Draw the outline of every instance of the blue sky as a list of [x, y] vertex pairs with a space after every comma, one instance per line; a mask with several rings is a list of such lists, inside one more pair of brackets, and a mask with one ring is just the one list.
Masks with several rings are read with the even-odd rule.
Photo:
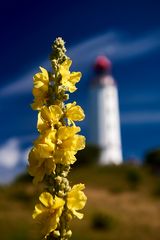
[[[133, 157], [142, 158], [146, 150], [156, 147], [160, 145], [160, 96], [159, 92], [160, 84], [160, 19], [159, 15], [160, 3], [159, 1], [118, 1], [100, 1], [61, 1], [60, 4], [56, 1], [22, 1], [6, 1], [1, 4], [1, 13], [0, 17], [1, 31], [1, 37], [0, 72], [1, 76], [0, 85], [0, 113], [1, 117], [0, 140], [0, 167], [1, 177], [0, 182], [9, 181], [16, 174], [24, 168], [28, 149], [36, 135], [36, 113], [31, 110], [29, 105], [33, 99], [31, 94], [33, 74], [37, 72], [39, 66], [49, 67], [48, 58], [53, 40], [58, 36], [62, 36], [66, 42], [66, 46], [68, 50], [68, 54], [73, 60], [73, 70], [82, 71], [83, 77], [78, 87], [79, 91], [72, 95], [72, 99], [76, 99], [78, 103], [82, 105], [86, 112], [86, 119], [82, 125], [83, 132], [88, 136], [89, 113], [89, 87], [94, 74], [92, 66], [97, 55], [104, 54], [110, 58], [113, 64], [113, 74], [118, 84], [120, 103], [121, 125], [123, 152], [124, 158]], [[86, 91], [84, 95], [84, 87]]]

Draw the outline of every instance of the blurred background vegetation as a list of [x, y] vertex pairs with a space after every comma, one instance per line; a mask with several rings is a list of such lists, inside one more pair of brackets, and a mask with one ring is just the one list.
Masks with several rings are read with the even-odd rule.
[[[128, 240], [136, 239], [141, 240], [159, 240], [160, 224], [159, 218], [160, 214], [160, 175], [158, 170], [160, 161], [160, 150], [151, 151], [146, 154], [144, 164], [139, 166], [137, 163], [129, 162], [119, 166], [109, 166], [103, 167], [98, 165], [96, 161], [99, 151], [95, 146], [88, 147], [78, 155], [78, 160], [69, 175], [71, 184], [77, 183], [81, 180], [86, 186], [86, 193], [88, 197], [87, 205], [83, 211], [85, 215], [82, 221], [75, 219], [72, 224], [73, 235], [71, 239], [76, 240], [84, 239], [85, 240], [115, 240], [119, 239]], [[36, 240], [40, 239], [40, 234], [36, 226], [31, 217], [35, 202], [41, 190], [41, 186], [34, 188], [31, 177], [26, 173], [20, 176], [10, 185], [0, 187], [0, 225], [1, 239], [6, 240]]]

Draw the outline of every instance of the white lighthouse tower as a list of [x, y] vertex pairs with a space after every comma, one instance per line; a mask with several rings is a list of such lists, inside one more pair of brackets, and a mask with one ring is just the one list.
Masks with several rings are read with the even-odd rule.
[[95, 67], [96, 76], [93, 80], [91, 86], [90, 92], [91, 94], [90, 98], [91, 102], [90, 127], [90, 139], [92, 144], [99, 146], [101, 150], [99, 162], [103, 165], [112, 164], [120, 164], [122, 161], [122, 149], [121, 144], [120, 123], [119, 112], [118, 93], [117, 86], [111, 74], [111, 62], [105, 56], [99, 56], [96, 60], [94, 68]]

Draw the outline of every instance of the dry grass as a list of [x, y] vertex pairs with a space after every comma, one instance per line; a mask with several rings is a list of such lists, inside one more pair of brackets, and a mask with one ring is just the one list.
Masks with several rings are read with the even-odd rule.
[[[72, 224], [73, 234], [72, 240], [131, 240], [139, 239], [140, 240], [160, 240], [160, 198], [155, 198], [152, 193], [155, 185], [159, 181], [157, 177], [152, 176], [146, 169], [137, 169], [142, 179], [134, 191], [131, 187], [126, 177], [128, 170], [133, 167], [124, 166], [117, 168], [113, 167], [103, 168], [104, 169], [93, 167], [76, 169], [71, 176], [71, 181], [73, 184], [81, 181], [86, 183], [86, 193], [88, 197], [87, 205], [84, 211], [86, 215], [82, 221], [74, 220]], [[20, 181], [13, 185], [0, 191], [0, 224], [1, 240], [33, 240], [40, 239], [36, 228], [32, 221], [31, 216], [32, 210], [34, 206], [35, 193], [38, 194], [33, 187], [31, 183]], [[95, 213], [102, 213], [107, 216], [111, 216], [114, 221], [113, 227], [110, 229], [106, 228], [106, 229], [99, 230], [92, 227], [93, 217]], [[120, 191], [112, 191], [116, 189], [120, 189]]]

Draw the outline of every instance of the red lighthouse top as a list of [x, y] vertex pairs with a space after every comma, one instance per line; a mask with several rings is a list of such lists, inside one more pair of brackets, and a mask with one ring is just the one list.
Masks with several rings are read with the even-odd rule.
[[107, 72], [111, 70], [111, 64], [112, 66], [111, 62], [107, 57], [103, 56], [98, 56], [96, 59], [94, 66], [94, 67], [97, 73], [98, 72]]
[[115, 82], [112, 76], [111, 75], [111, 68], [112, 64], [110, 60], [107, 57], [103, 56], [98, 56], [96, 59], [95, 63], [94, 64], [94, 68], [96, 72], [96, 75], [92, 82], [92, 86], [98, 86], [96, 85], [105, 86], [114, 85], [115, 87]]

